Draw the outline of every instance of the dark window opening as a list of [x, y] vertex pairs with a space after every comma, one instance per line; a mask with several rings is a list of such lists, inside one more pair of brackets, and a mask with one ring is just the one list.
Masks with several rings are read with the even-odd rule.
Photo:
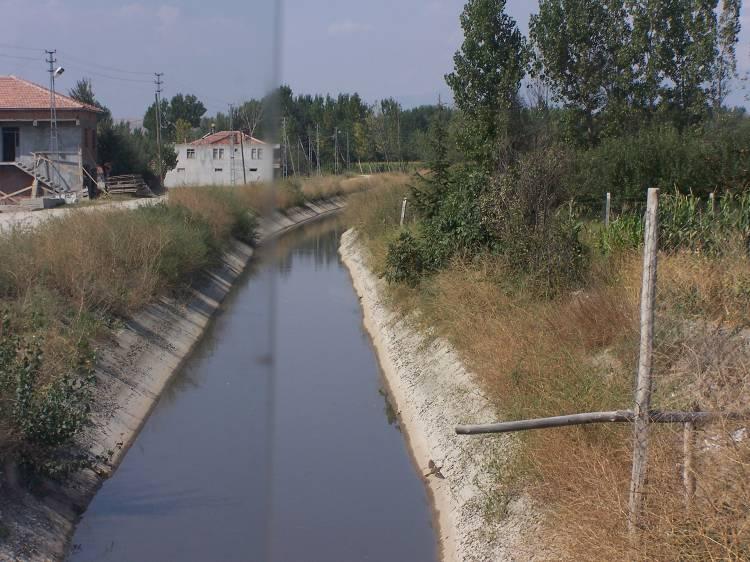
[[16, 160], [17, 155], [20, 142], [20, 132], [18, 127], [4, 127], [2, 130], [2, 161], [7, 162], [12, 162]]

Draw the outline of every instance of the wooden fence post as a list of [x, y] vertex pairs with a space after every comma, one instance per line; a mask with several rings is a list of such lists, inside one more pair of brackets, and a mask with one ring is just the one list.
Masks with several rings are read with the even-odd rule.
[[629, 501], [629, 531], [634, 537], [637, 532], [643, 501], [646, 475], [650, 402], [652, 389], [652, 360], [654, 337], [654, 309], [657, 271], [658, 231], [658, 189], [650, 188], [648, 192], [644, 239], [644, 250], [640, 320], [640, 344], [638, 370], [635, 392], [634, 449]]
[[405, 217], [407, 204], [407, 198], [404, 198], [402, 204], [400, 220], [400, 226], [403, 227], [405, 221]]
[[694, 455], [695, 433], [695, 422], [686, 422], [683, 428], [683, 447], [684, 451], [683, 468], [683, 481], [685, 489], [685, 503], [686, 507], [690, 507], [696, 488], [696, 483], [694, 469]]
[[607, 192], [606, 196], [605, 211], [605, 227], [609, 227], [610, 222], [611, 204], [611, 193]]
[[715, 214], [716, 210], [715, 199], [715, 192], [711, 192], [709, 196], [710, 206], [710, 212], [712, 215]]

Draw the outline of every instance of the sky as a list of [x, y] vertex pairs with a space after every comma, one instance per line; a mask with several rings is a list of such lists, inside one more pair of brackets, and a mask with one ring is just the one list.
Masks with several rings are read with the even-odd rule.
[[[369, 102], [392, 96], [407, 107], [451, 98], [443, 77], [452, 69], [452, 56], [463, 40], [458, 18], [465, 0], [330, 0], [324, 1], [284, 0], [280, 28], [276, 24], [275, 0], [140, 0], [0, 0], [0, 75], [12, 74], [46, 85], [49, 81], [44, 49], [57, 49], [58, 64], [67, 70], [57, 81], [57, 90], [66, 93], [80, 77], [91, 77], [97, 97], [120, 118], [140, 118], [154, 97], [153, 72], [164, 72], [164, 96], [192, 92], [204, 102], [210, 113], [227, 110], [228, 105], [262, 95], [278, 80], [290, 85], [296, 93], [321, 93], [358, 92]], [[740, 75], [750, 72], [750, 8], [743, 8], [743, 27], [738, 53]], [[536, 0], [507, 0], [507, 12], [516, 19], [522, 32], [527, 35], [529, 15], [537, 9]], [[737, 83], [728, 101], [734, 105], [747, 105], [741, 83]]]

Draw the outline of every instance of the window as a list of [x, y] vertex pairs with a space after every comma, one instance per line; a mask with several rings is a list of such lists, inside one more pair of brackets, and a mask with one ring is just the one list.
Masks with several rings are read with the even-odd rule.
[[186, 169], [184, 168], [177, 168], [177, 172], [180, 173], [184, 173]]
[[214, 172], [223, 172], [223, 168], [214, 168]]
[[248, 171], [253, 172], [257, 172], [258, 170], [258, 168], [249, 168]]
[[213, 151], [213, 159], [223, 159], [224, 155], [224, 149], [222, 148], [214, 148]]
[[254, 148], [252, 149], [251, 150], [251, 159], [253, 160], [257, 159], [257, 150], [258, 149]]
[[195, 149], [188, 148], [187, 151], [187, 159], [195, 159]]
[[260, 147], [257, 151], [258, 159], [261, 160], [263, 159], [263, 151]]

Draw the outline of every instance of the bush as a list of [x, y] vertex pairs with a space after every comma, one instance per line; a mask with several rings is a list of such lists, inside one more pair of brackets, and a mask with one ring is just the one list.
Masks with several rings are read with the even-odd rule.
[[562, 207], [567, 195], [562, 182], [569, 160], [567, 153], [558, 147], [551, 147], [526, 154], [503, 176], [493, 182], [492, 187], [482, 201], [482, 219], [494, 238], [494, 250], [503, 256], [511, 271], [521, 276], [525, 282], [547, 294], [552, 294], [563, 288], [577, 284], [583, 279], [588, 264], [587, 255], [579, 238], [581, 225], [570, 212]]
[[425, 261], [420, 243], [410, 232], [406, 231], [400, 233], [398, 237], [389, 244], [386, 258], [384, 276], [389, 283], [405, 283], [411, 286], [417, 286], [425, 270]]
[[87, 345], [82, 345], [72, 359], [72, 365], [62, 374], [49, 380], [42, 376], [44, 361], [41, 343], [35, 338], [25, 338], [11, 331], [9, 317], [5, 315], [0, 332], [0, 398], [13, 395], [12, 406], [5, 411], [7, 431], [17, 436], [15, 457], [24, 465], [36, 472], [51, 476], [66, 472], [89, 460], [85, 457], [67, 455], [60, 448], [70, 444], [75, 436], [81, 432], [88, 423], [95, 381], [93, 367], [94, 355]]
[[608, 192], [612, 193], [615, 204], [632, 200], [641, 201], [647, 188], [659, 188], [666, 192], [678, 191], [684, 194], [692, 193], [703, 197], [713, 191], [741, 188], [750, 184], [750, 152], [743, 148], [750, 145], [750, 120], [740, 116], [731, 117], [681, 132], [671, 126], [656, 126], [645, 128], [631, 136], [605, 139], [594, 149], [577, 151], [574, 164], [565, 180], [567, 188], [577, 199], [586, 200], [596, 209], [600, 208], [604, 195]]

